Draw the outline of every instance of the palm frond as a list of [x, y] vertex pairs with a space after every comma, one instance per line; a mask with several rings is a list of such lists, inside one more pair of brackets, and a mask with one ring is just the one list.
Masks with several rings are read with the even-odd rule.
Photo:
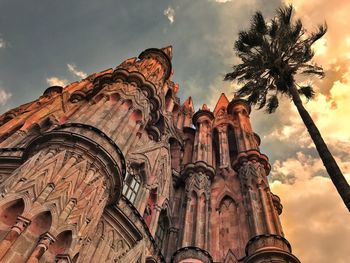
[[319, 25], [317, 31], [312, 33], [309, 39], [310, 41], [310, 46], [315, 42], [325, 35], [328, 29], [328, 27], [326, 23], [322, 24], [324, 25]]
[[279, 101], [278, 100], [277, 95], [273, 95], [268, 98], [266, 108], [266, 112], [270, 114], [274, 112], [275, 112], [279, 105]]
[[258, 103], [256, 104], [258, 104], [258, 108], [257, 109], [259, 110], [263, 108], [264, 107], [265, 107], [267, 100], [267, 91], [266, 91], [262, 93], [261, 92]]
[[302, 32], [303, 34], [302, 29], [303, 28], [302, 21], [300, 19], [297, 19], [290, 33], [291, 39], [296, 41], [299, 37]]
[[310, 85], [306, 85], [308, 86], [301, 86], [298, 90], [299, 94], [303, 95], [304, 96], [309, 100], [313, 99], [315, 95], [315, 92], [312, 86]]
[[282, 24], [287, 25], [290, 23], [292, 15], [293, 10], [293, 6], [292, 5], [288, 5], [288, 6], [283, 7], [279, 9], [278, 10], [278, 16], [279, 20]]
[[277, 35], [278, 27], [279, 29], [277, 21], [274, 19], [271, 20], [271, 26], [270, 24], [268, 32], [270, 37], [273, 38]]
[[257, 46], [262, 43], [262, 37], [258, 35], [253, 33], [254, 32], [245, 31], [241, 31], [240, 33], [239, 31], [239, 36], [237, 41], [235, 42], [241, 42], [241, 43], [246, 45], [251, 48]]
[[261, 34], [266, 34], [267, 32], [267, 26], [264, 18], [261, 12], [256, 12], [254, 16], [253, 15], [252, 24], [251, 30]]

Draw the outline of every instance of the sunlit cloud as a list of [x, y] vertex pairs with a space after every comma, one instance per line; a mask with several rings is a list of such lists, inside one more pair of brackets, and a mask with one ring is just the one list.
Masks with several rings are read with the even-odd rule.
[[46, 79], [47, 84], [50, 86], [61, 86], [63, 87], [67, 85], [68, 84], [68, 80], [64, 79], [61, 79], [57, 77], [50, 77]]
[[173, 24], [175, 20], [175, 11], [170, 5], [168, 8], [164, 10], [163, 14], [167, 17], [171, 25], [172, 24]]
[[12, 96], [13, 95], [9, 92], [8, 92], [2, 88], [0, 88], [0, 105], [5, 105]]
[[86, 78], [87, 76], [88, 75], [84, 72], [80, 70], [78, 70], [76, 65], [74, 64], [69, 64], [68, 62], [67, 66], [69, 71], [74, 75], [80, 78]]
[[[348, 261], [348, 245], [350, 242], [350, 225], [348, 224], [350, 216], [330, 179], [326, 177], [322, 176], [322, 164], [321, 160], [306, 156], [300, 152], [295, 158], [291, 158], [274, 164], [275, 173], [280, 173], [282, 180], [277, 180], [270, 184], [272, 191], [280, 196], [284, 208], [281, 218], [285, 234], [287, 238], [291, 243], [293, 248], [293, 252], [302, 262], [315, 263], [327, 263], [331, 262], [344, 263]], [[349, 166], [350, 162], [343, 163], [338, 160], [338, 163]], [[284, 181], [289, 178], [293, 178], [292, 183]], [[350, 174], [346, 174], [348, 180], [350, 181]]]
[[7, 46], [7, 42], [4, 40], [5, 39], [0, 37], [0, 50], [2, 48], [6, 48]]

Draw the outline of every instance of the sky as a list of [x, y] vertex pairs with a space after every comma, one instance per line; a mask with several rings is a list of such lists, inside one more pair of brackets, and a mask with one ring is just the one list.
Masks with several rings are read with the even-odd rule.
[[[350, 92], [350, 25], [347, 21], [350, 11], [350, 1], [342, 0], [191, 0], [108, 0], [93, 1], [83, 0], [38, 1], [0, 0], [0, 113], [39, 97], [48, 86], [57, 84], [62, 86], [85, 77], [91, 73], [115, 67], [127, 58], [136, 56], [147, 48], [173, 45], [173, 80], [180, 85], [179, 96], [182, 102], [189, 96], [193, 97], [196, 109], [206, 102], [212, 110], [222, 91], [231, 99], [236, 84], [222, 81], [223, 77], [238, 60], [233, 51], [233, 44], [239, 31], [247, 28], [253, 13], [259, 9], [268, 19], [272, 17], [276, 9], [286, 2], [292, 2], [295, 8], [295, 16], [302, 19], [307, 29], [311, 31], [320, 23], [327, 22], [329, 31], [315, 46], [315, 61], [325, 69], [326, 76], [323, 80], [309, 79], [317, 91], [316, 99], [305, 104], [346, 177], [350, 181]], [[271, 190], [281, 197], [284, 208], [281, 218], [285, 233], [293, 248], [293, 253], [304, 263], [346, 263], [350, 257], [350, 216], [327, 175], [313, 144], [294, 107], [289, 100], [284, 99], [276, 113], [269, 115], [255, 109], [251, 115], [252, 126], [262, 139], [261, 151], [269, 156], [273, 171], [269, 174]]]

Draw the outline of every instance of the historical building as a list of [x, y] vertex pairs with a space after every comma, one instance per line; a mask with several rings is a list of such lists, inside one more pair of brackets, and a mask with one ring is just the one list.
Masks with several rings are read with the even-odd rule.
[[259, 151], [260, 137], [252, 131], [249, 115], [250, 108], [244, 100], [236, 98], [230, 101], [223, 93], [212, 112], [205, 105], [195, 113], [191, 97], [182, 104], [176, 96], [179, 88], [172, 80], [172, 50], [170, 46], [162, 49], [147, 49], [136, 58], [127, 59], [116, 68], [93, 74], [87, 78], [64, 87], [51, 86], [36, 100], [9, 111], [0, 117], [0, 262], [104, 262], [141, 263], [172, 262], [268, 263], [277, 262], [299, 263], [298, 259], [291, 254], [291, 247], [284, 236], [279, 218], [282, 208], [279, 198], [270, 191], [267, 179], [270, 169], [268, 158]]

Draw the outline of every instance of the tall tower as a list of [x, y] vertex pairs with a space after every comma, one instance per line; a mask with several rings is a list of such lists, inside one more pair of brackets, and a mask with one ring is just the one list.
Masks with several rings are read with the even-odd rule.
[[224, 93], [219, 99], [213, 112], [205, 105], [193, 115], [193, 148], [186, 148], [184, 156], [191, 155], [191, 161], [184, 163], [178, 185], [178, 191], [182, 191], [183, 201], [183, 213], [180, 224], [180, 233], [181, 246], [173, 255], [172, 262], [244, 262], [248, 263], [267, 262], [299, 262], [297, 258], [291, 254], [291, 248], [284, 236], [279, 218], [282, 208], [279, 197], [271, 193], [267, 179], [270, 169], [267, 157], [259, 152], [260, 137], [252, 131], [249, 115], [251, 110], [249, 106], [243, 99], [234, 98], [230, 103]]
[[54, 86], [49, 88], [36, 100], [4, 113], [0, 119], [0, 262], [174, 262], [243, 262], [247, 263], [274, 262], [298, 263], [297, 258], [292, 255], [290, 245], [284, 237], [279, 219], [282, 208], [279, 198], [270, 192], [267, 179], [270, 169], [267, 157], [259, 152], [260, 139], [252, 130], [249, 117], [250, 108], [245, 101], [235, 98], [230, 102], [223, 93], [212, 113], [206, 105], [195, 113], [191, 96], [181, 105], [176, 95], [180, 87], [172, 81], [172, 50], [170, 46], [162, 49], [147, 49], [136, 58], [129, 58], [115, 68], [92, 74], [87, 78], [64, 87]]

